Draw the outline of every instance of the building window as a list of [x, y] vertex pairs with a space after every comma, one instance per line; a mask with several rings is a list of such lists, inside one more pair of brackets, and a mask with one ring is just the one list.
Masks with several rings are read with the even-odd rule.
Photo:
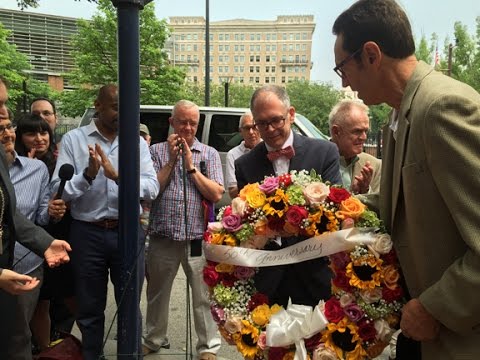
[[244, 70], [244, 66], [240, 66], [240, 72], [242, 72], [243, 74]]
[[267, 33], [266, 36], [266, 40], [269, 41], [270, 41], [271, 36], [270, 33]]
[[225, 40], [228, 41], [230, 40], [230, 34], [225, 34]]
[[193, 51], [198, 51], [198, 46], [199, 45], [195, 44], [193, 46]]
[[193, 35], [193, 40], [198, 40], [198, 34], [196, 33], [194, 34]]
[[242, 77], [240, 77], [239, 80], [240, 83], [244, 83], [244, 78]]
[[228, 45], [225, 45], [225, 51], [230, 51], [230, 45], [226, 44]]
[[239, 72], [239, 67], [238, 66], [234, 66], [234, 72], [237, 73]]
[[295, 44], [295, 50], [298, 51], [300, 50], [300, 44]]
[[286, 66], [282, 66], [281, 69], [282, 67], [282, 73], [285, 73], [286, 71]]
[[306, 44], [302, 44], [301, 49], [302, 47], [302, 51], [306, 51]]
[[187, 44], [187, 51], [191, 51], [192, 49], [192, 48], [191, 44]]
[[271, 83], [275, 83], [276, 82], [276, 78], [275, 77], [271, 77], [271, 79], [270, 77]]
[[254, 66], [250, 66], [249, 69], [250, 69], [250, 73], [253, 73], [254, 71]]
[[274, 66], [271, 67], [271, 72], [274, 73], [276, 69], [276, 67]]
[[234, 51], [238, 51], [239, 49], [239, 45], [234, 45]]
[[224, 35], [222, 34], [218, 34], [218, 36], [219, 40], [223, 41], [224, 39]]
[[256, 39], [257, 37], [257, 41], [260, 41], [261, 39], [261, 34], [257, 34]]
[[250, 55], [250, 62], [254, 62], [254, 55]]
[[238, 54], [237, 56], [236, 54], [234, 57], [234, 62], [238, 62], [239, 58]]
[[260, 71], [260, 66], [256, 66], [255, 69], [258, 74]]
[[266, 51], [269, 52], [271, 48], [270, 45], [267, 44], [266, 47]]
[[266, 62], [270, 62], [270, 55], [266, 55]]
[[250, 45], [250, 50], [251, 52], [255, 51], [255, 45]]
[[293, 44], [289, 44], [289, 51], [293, 51], [294, 49], [294, 48]]
[[259, 77], [255, 77], [255, 83], [260, 83], [260, 78]]
[[250, 34], [250, 40], [253, 41], [255, 40], [255, 34]]
[[240, 51], [243, 51], [241, 52], [245, 51], [245, 45], [240, 45]]
[[272, 45], [271, 48], [271, 50], [275, 52], [277, 49], [276, 45]]
[[224, 67], [220, 66], [219, 66], [218, 70], [219, 68], [219, 73], [222, 73], [223, 72], [223, 68]]
[[219, 45], [218, 48], [219, 51], [223, 51], [223, 45]]
[[257, 55], [256, 58], [256, 62], [260, 62], [260, 55]]
[[285, 83], [285, 76], [282, 76], [281, 81], [283, 83]]
[[243, 41], [245, 40], [245, 34], [240, 34], [240, 40]]
[[240, 62], [243, 63], [245, 62], [245, 57], [246, 56], [242, 55], [240, 57]]
[[289, 40], [294, 40], [294, 35], [295, 34], [291, 33], [289, 35]]
[[282, 35], [282, 40], [287, 40], [287, 35], [288, 34], [284, 33]]
[[213, 66], [210, 66], [210, 73], [213, 73], [213, 68], [214, 70]]
[[259, 45], [256, 46], [256, 51], [260, 52], [261, 50], [261, 46]]
[[222, 55], [220, 55], [219, 58], [219, 62], [223, 62], [224, 60]]
[[302, 40], [306, 40], [307, 38], [307, 33], [303, 32], [305, 33], [302, 33]]
[[185, 51], [185, 44], [181, 44], [181, 51]]
[[224, 56], [225, 62], [229, 62], [229, 55], [226, 55]]
[[254, 78], [252, 77], [250, 77], [249, 80], [250, 83], [253, 83], [254, 82]]
[[275, 40], [273, 41], [277, 40], [277, 35], [278, 34], [274, 33], [272, 35], [272, 40]]
[[276, 62], [276, 56], [274, 55], [271, 56], [271, 61], [274, 62]]
[[194, 82], [197, 82], [198, 80], [197, 76], [194, 76], [193, 79]]
[[300, 40], [300, 33], [296, 33], [295, 36], [295, 40]]
[[269, 83], [269, 77], [265, 77], [265, 83]]
[[282, 44], [282, 51], [287, 51], [287, 44]]
[[270, 69], [270, 67], [268, 66], [265, 67], [265, 72], [268, 73]]

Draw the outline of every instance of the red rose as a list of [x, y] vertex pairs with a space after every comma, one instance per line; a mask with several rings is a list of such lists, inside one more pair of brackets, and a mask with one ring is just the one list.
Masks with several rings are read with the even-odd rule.
[[334, 297], [331, 297], [325, 304], [325, 316], [329, 322], [337, 323], [341, 321], [345, 315], [343, 310], [340, 304], [339, 300]]
[[224, 286], [229, 287], [233, 287], [236, 280], [238, 279], [232, 274], [224, 273], [222, 277], [221, 282]]
[[382, 290], [382, 296], [385, 301], [389, 303], [393, 302], [394, 301], [399, 300], [404, 296], [404, 292], [401, 286], [397, 286], [394, 290], [384, 287]]
[[301, 224], [302, 220], [306, 219], [308, 216], [308, 212], [304, 207], [296, 205], [290, 207], [289, 208], [286, 213], [286, 217], [287, 221], [293, 225], [298, 226]]
[[320, 332], [315, 335], [307, 339], [304, 339], [305, 346], [308, 352], [312, 352], [313, 350], [317, 348], [320, 343], [322, 336], [322, 332]]
[[375, 339], [376, 334], [376, 330], [374, 326], [374, 322], [369, 320], [362, 320], [357, 324], [359, 329], [358, 330], [358, 334], [363, 341], [371, 341]]
[[279, 347], [270, 347], [268, 353], [268, 359], [271, 360], [282, 360], [284, 356], [288, 351], [288, 349], [287, 348]]
[[262, 293], [256, 292], [258, 293], [253, 294], [247, 306], [247, 307], [250, 312], [254, 310], [257, 307], [264, 304], [269, 304], [269, 301], [268, 296]]
[[285, 187], [285, 188], [291, 185], [292, 183], [291, 175], [289, 174], [285, 174], [280, 176], [279, 177], [279, 185]]
[[396, 254], [394, 249], [392, 249], [389, 253], [382, 255], [381, 258], [384, 262], [385, 265], [389, 265], [391, 264], [393, 265], [397, 263], [398, 262]]
[[346, 275], [345, 271], [339, 271], [335, 273], [335, 276], [332, 281], [333, 285], [338, 288], [346, 291], [347, 292], [352, 292], [352, 289], [350, 283], [349, 285], [349, 280], [350, 280]]
[[205, 266], [203, 270], [203, 277], [204, 281], [209, 287], [213, 287], [218, 284], [220, 278], [218, 273], [216, 271], [214, 266]]
[[347, 266], [352, 260], [351, 260], [349, 252], [344, 251], [342, 252], [336, 253], [329, 256], [331, 264], [332, 264], [335, 269], [345, 269]]
[[285, 223], [285, 221], [277, 216], [272, 216], [267, 218], [268, 220], [268, 227], [273, 231], [278, 233], [282, 231]]
[[352, 195], [346, 189], [340, 188], [331, 187], [330, 190], [328, 197], [332, 202], [336, 203], [340, 203], [344, 200], [348, 199]]
[[210, 243], [211, 241], [211, 237], [212, 237], [210, 232], [209, 231], [205, 231], [203, 235], [203, 239], [206, 243]]
[[228, 216], [232, 214], [232, 209], [230, 205], [228, 205], [225, 209], [223, 213], [223, 217], [224, 217]]

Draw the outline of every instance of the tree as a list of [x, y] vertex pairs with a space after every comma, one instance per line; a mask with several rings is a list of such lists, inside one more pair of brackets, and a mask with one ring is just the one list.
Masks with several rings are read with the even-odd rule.
[[[52, 95], [48, 85], [40, 82], [30, 77], [28, 71], [32, 68], [26, 56], [18, 51], [15, 45], [8, 43], [7, 39], [10, 32], [4, 28], [0, 22], [0, 55], [0, 75], [7, 80], [9, 87], [9, 107], [17, 114], [21, 112], [22, 107], [24, 100], [27, 107], [34, 97], [47, 96]], [[24, 91], [24, 82], [27, 92]]]
[[[33, 7], [34, 8], [38, 7], [39, 3], [39, 0], [17, 0], [17, 4], [21, 10], [23, 10], [29, 7]], [[97, 0], [86, 0], [89, 2], [97, 2]], [[76, 1], [82, 1], [80, 0], [73, 0]]]
[[[70, 116], [77, 116], [82, 114], [87, 106], [91, 106], [97, 89], [104, 84], [117, 82], [118, 63], [117, 58], [117, 16], [116, 11], [110, 0], [98, 0], [98, 12], [91, 21], [79, 20], [79, 33], [73, 37], [72, 44], [74, 49], [73, 53], [76, 69], [68, 75], [72, 84], [79, 88], [71, 93], [66, 92], [62, 93], [60, 107], [63, 114]], [[140, 100], [142, 104], [170, 104], [179, 100], [186, 72], [181, 68], [171, 66], [168, 61], [167, 55], [163, 50], [165, 42], [170, 34], [166, 20], [156, 20], [154, 9], [154, 3], [144, 7], [140, 14]]]
[[297, 111], [309, 119], [321, 131], [325, 134], [329, 134], [328, 116], [333, 106], [339, 101], [341, 96], [339, 91], [333, 88], [332, 84], [320, 83], [314, 83], [306, 81], [295, 81], [287, 84], [287, 90], [290, 97], [291, 103]]

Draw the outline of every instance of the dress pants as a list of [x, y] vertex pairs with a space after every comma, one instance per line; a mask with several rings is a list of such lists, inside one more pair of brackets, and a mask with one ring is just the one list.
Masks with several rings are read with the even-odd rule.
[[[115, 299], [118, 307], [121, 298], [120, 279], [122, 266], [118, 244], [118, 228], [108, 229], [90, 223], [74, 220], [71, 227], [70, 242], [72, 247], [71, 258], [75, 283], [75, 292], [78, 308], [77, 323], [82, 334], [83, 354], [84, 360], [98, 360], [103, 352], [102, 346], [104, 341], [105, 311], [107, 296], [108, 276], [110, 271], [110, 278], [114, 286]], [[140, 251], [137, 261], [137, 274], [142, 285], [144, 274], [144, 251]], [[139, 227], [139, 235], [138, 240], [143, 250], [144, 238], [143, 228]], [[137, 330], [141, 335], [141, 319], [139, 319], [139, 326]], [[141, 284], [139, 289], [141, 293]]]
[[[17, 297], [8, 293], [2, 289], [0, 289], [0, 359], [8, 359], [8, 351], [10, 344], [11, 336], [13, 333], [15, 321], [15, 312], [17, 300]], [[9, 269], [11, 265], [10, 258], [10, 254], [6, 252], [2, 253], [4, 254], [0, 254], [0, 268]]]
[[32, 334], [30, 328], [30, 322], [34, 313], [39, 298], [40, 290], [43, 280], [43, 264], [42, 264], [27, 275], [34, 277], [40, 280], [40, 284], [35, 289], [17, 296], [17, 302], [15, 314], [15, 330], [13, 331], [9, 348], [9, 355], [8, 359], [13, 360], [28, 360], [32, 359], [32, 341], [31, 343]]
[[[173, 282], [177, 274], [180, 263], [188, 279], [192, 292], [193, 310], [195, 330], [198, 338], [196, 348], [197, 354], [207, 352], [216, 354], [220, 348], [221, 340], [216, 324], [213, 319], [210, 310], [210, 304], [208, 296], [208, 289], [203, 279], [203, 269], [205, 265], [205, 260], [203, 256], [195, 257], [190, 257], [190, 241], [175, 241], [171, 239], [154, 235], [150, 235], [149, 249], [147, 255], [147, 271], [149, 275], [147, 286], [146, 334], [144, 338], [144, 345], [157, 352], [160, 347], [168, 342], [167, 333], [170, 299]], [[188, 256], [185, 255], [188, 250]]]

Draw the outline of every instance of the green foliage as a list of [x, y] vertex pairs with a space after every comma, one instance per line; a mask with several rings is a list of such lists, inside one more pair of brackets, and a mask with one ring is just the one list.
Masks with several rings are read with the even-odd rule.
[[[50, 96], [51, 94], [49, 86], [30, 77], [28, 71], [32, 68], [26, 56], [18, 51], [16, 46], [7, 42], [9, 31], [5, 29], [0, 22], [0, 55], [0, 75], [7, 80], [9, 87], [9, 101], [8, 105], [10, 109], [18, 114], [23, 108], [24, 103], [27, 108], [31, 100], [36, 97], [43, 96]], [[26, 94], [24, 91], [24, 80], [26, 88]]]
[[370, 124], [370, 134], [377, 134], [380, 129], [387, 123], [389, 119], [389, 115], [392, 109], [388, 105], [384, 104], [369, 106]]
[[287, 84], [287, 90], [291, 100], [291, 104], [295, 107], [296, 111], [308, 118], [317, 128], [325, 134], [329, 134], [328, 116], [332, 108], [340, 99], [340, 92], [333, 88], [332, 84], [320, 83], [313, 83], [306, 81], [295, 81]]
[[[35, 8], [39, 6], [39, 0], [17, 0], [17, 4], [20, 9], [23, 10], [29, 7], [31, 7]], [[97, 2], [97, 0], [86, 0], [89, 2]], [[82, 1], [80, 0], [74, 0], [77, 1]]]
[[[228, 93], [229, 93], [228, 102], [228, 107], [249, 107], [250, 103], [250, 99], [256, 89], [253, 85], [236, 83], [230, 83]], [[192, 101], [201, 106], [205, 105], [205, 88], [204, 84], [186, 82], [183, 87], [183, 98]], [[210, 106], [221, 107], [225, 107], [225, 84], [210, 84]]]
[[[60, 106], [62, 113], [68, 116], [78, 116], [84, 113], [85, 105], [92, 106], [97, 88], [109, 83], [117, 83], [118, 62], [117, 55], [117, 17], [116, 10], [110, 0], [98, 0], [98, 11], [89, 22], [82, 20], [78, 21], [79, 33], [73, 37], [73, 56], [77, 67], [69, 76], [72, 84], [78, 86], [77, 90], [62, 93]], [[168, 25], [165, 20], [157, 20], [154, 11], [154, 3], [144, 7], [140, 14], [140, 85], [141, 91], [140, 98], [141, 104], [171, 104], [180, 99], [185, 75], [184, 70], [170, 65], [166, 54], [163, 50], [165, 42], [169, 35]]]

